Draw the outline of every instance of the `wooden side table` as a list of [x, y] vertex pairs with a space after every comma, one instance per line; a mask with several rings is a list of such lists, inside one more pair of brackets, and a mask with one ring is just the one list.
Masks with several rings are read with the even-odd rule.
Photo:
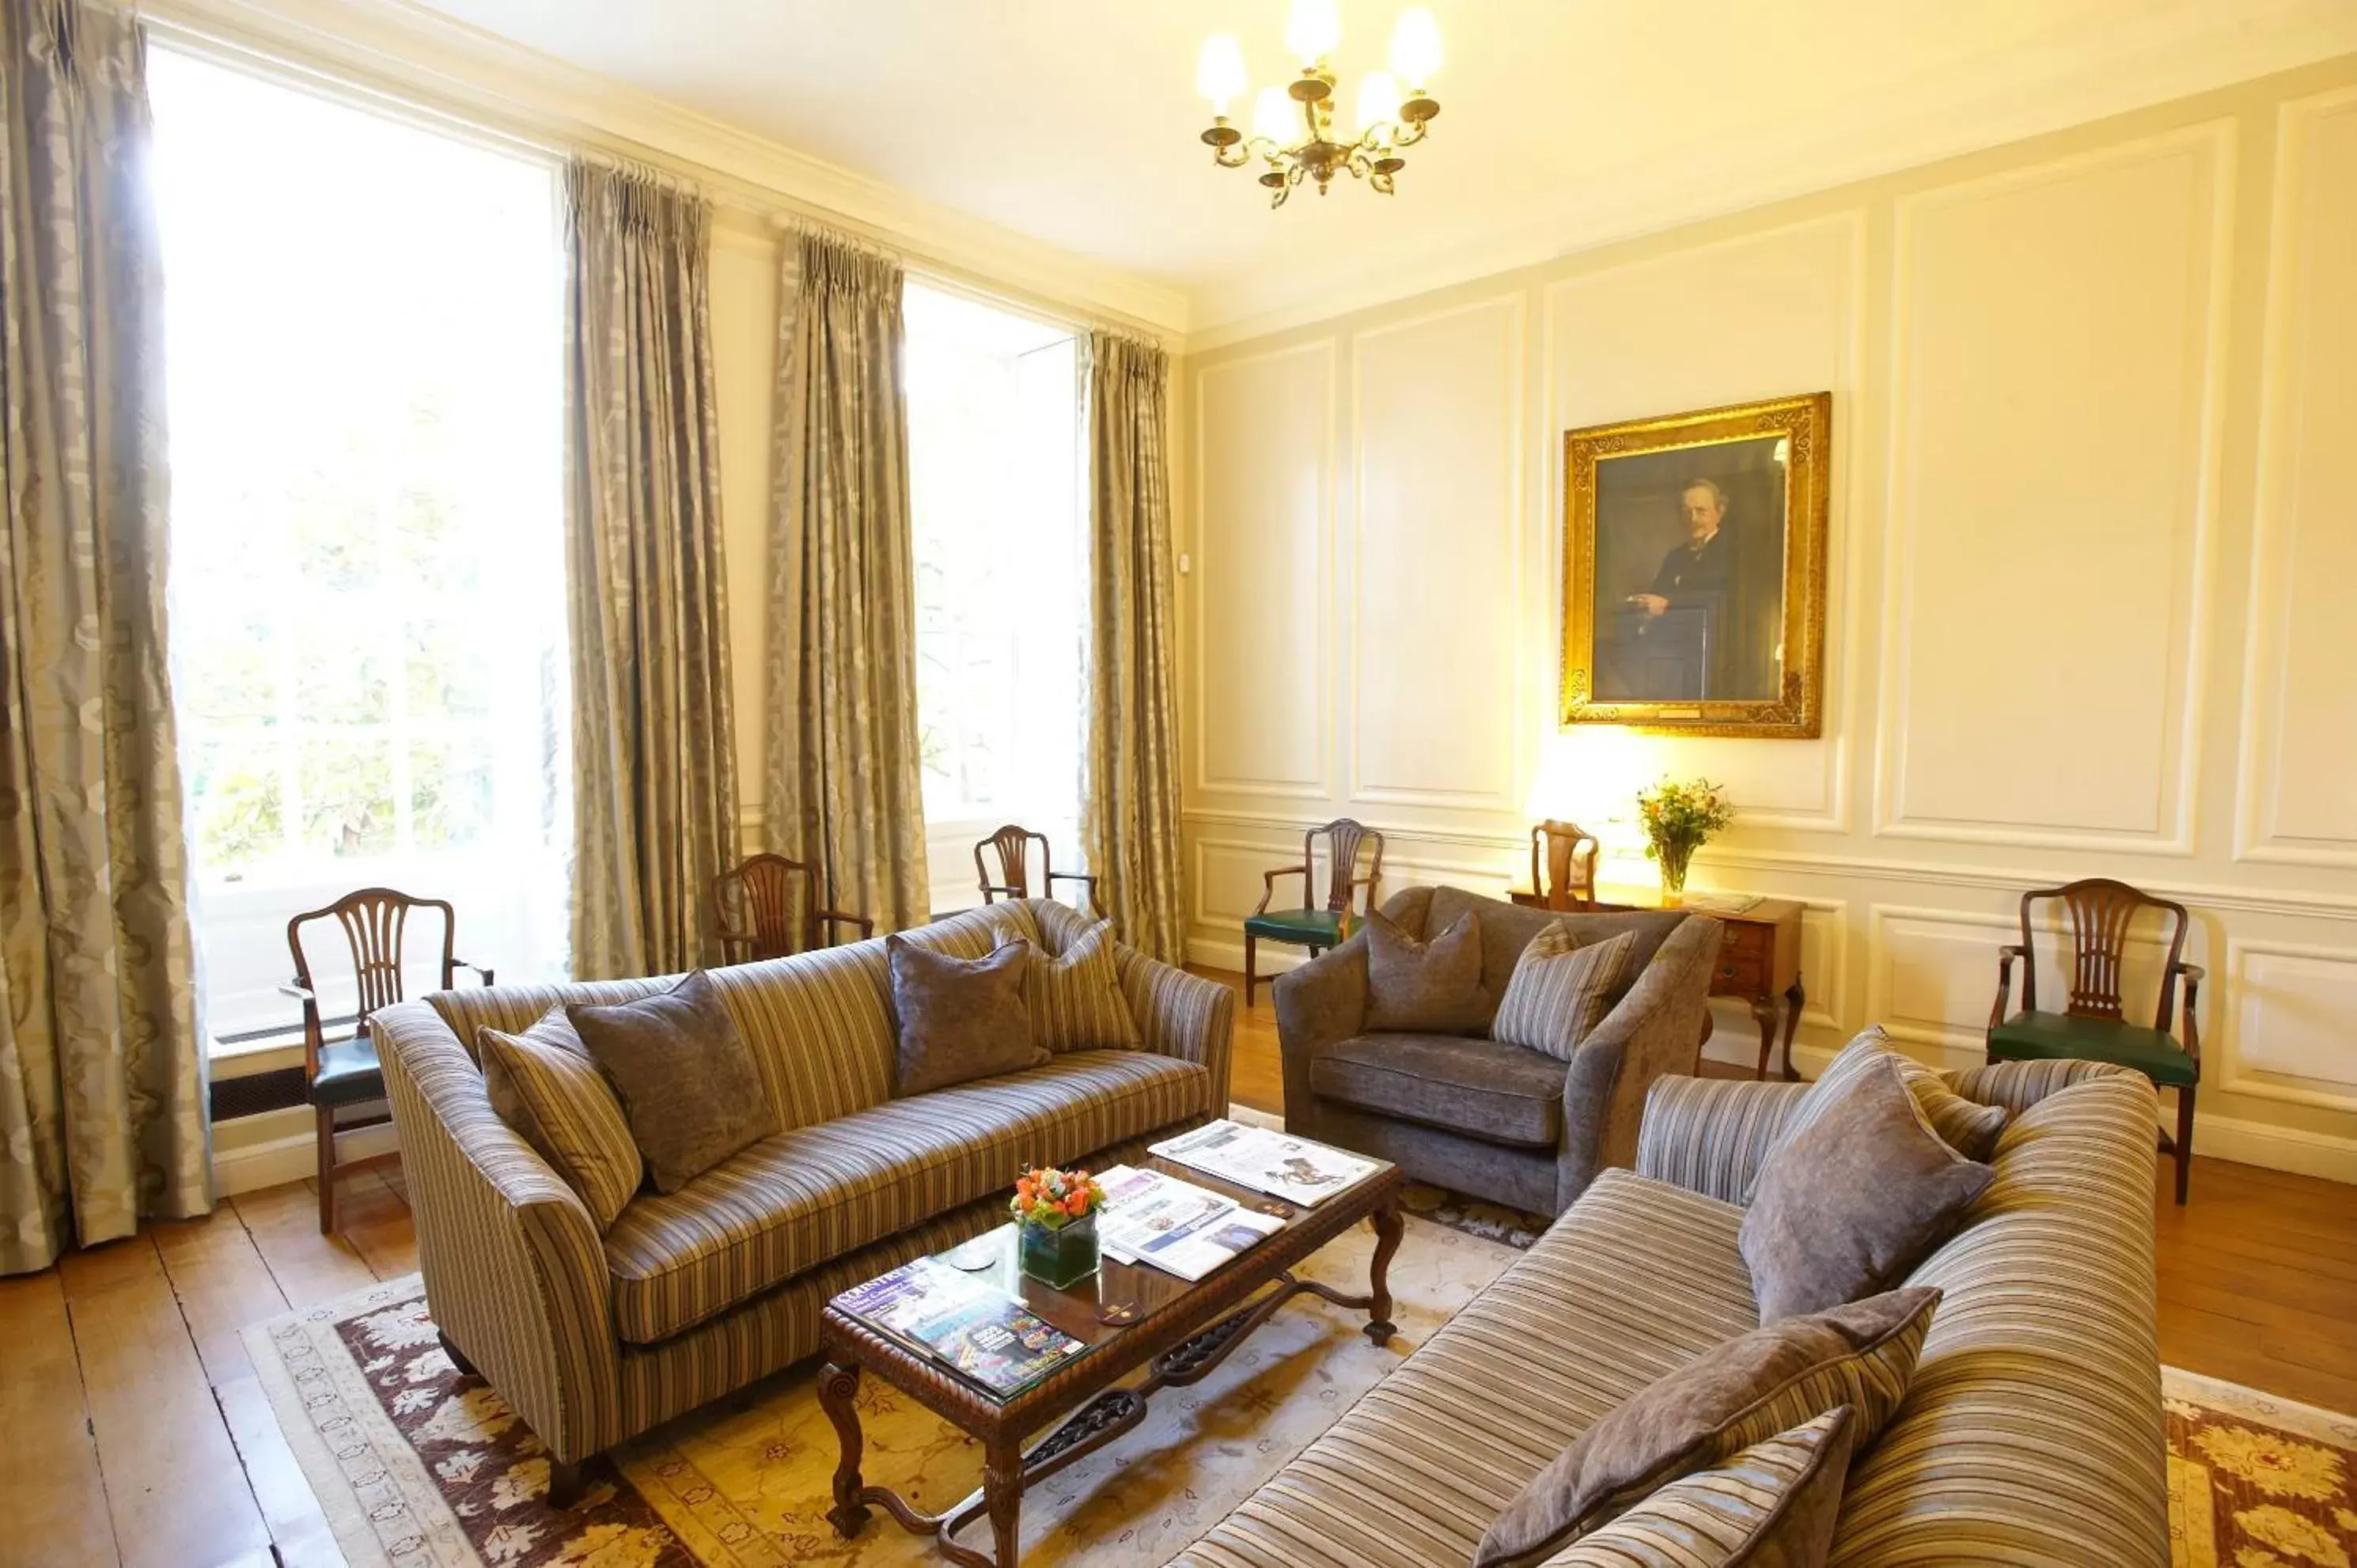
[[[1766, 1079], [1781, 1031], [1783, 1058], [1781, 1077], [1794, 1079], [1792, 1051], [1806, 995], [1799, 966], [1803, 905], [1790, 899], [1766, 898], [1738, 915], [1695, 907], [1691, 912], [1720, 920], [1724, 928], [1719, 959], [1710, 994], [1746, 1000], [1761, 1032], [1756, 1078]], [[1604, 898], [1587, 908], [1599, 912], [1663, 908], [1660, 897], [1634, 888], [1609, 887]], [[1517, 888], [1508, 895], [1514, 904], [1539, 909], [1551, 907], [1545, 895]]]

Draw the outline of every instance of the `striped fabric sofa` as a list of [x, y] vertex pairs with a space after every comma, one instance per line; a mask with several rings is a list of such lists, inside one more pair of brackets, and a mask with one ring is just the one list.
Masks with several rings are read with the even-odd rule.
[[[1145, 1144], [1226, 1112], [1234, 1004], [1229, 989], [1119, 947], [1117, 974], [1144, 1048], [1065, 1051], [1046, 1066], [900, 1100], [891, 1094], [897, 1051], [885, 943], [880, 940], [711, 972], [756, 1059], [784, 1132], [750, 1147], [669, 1196], [641, 1191], [601, 1237], [583, 1201], [492, 1109], [473, 1050], [479, 1027], [522, 1030], [555, 1002], [614, 1002], [668, 988], [676, 978], [453, 991], [382, 1010], [372, 1020], [396, 1121], [431, 1315], [455, 1350], [476, 1367], [549, 1448], [560, 1481], [574, 1480], [580, 1460], [815, 1352], [819, 1313], [831, 1295], [917, 1256], [952, 1246], [1002, 1222], [1014, 1176], [1028, 1163], [1104, 1164], [1140, 1156]], [[1089, 923], [1064, 905], [1032, 899], [965, 913], [904, 934], [908, 940], [967, 958], [985, 955], [1006, 919], [1058, 953]]]
[[[1997, 1175], [1953, 1236], [1910, 1276], [1944, 1292], [1906, 1402], [1873, 1446], [1853, 1460], [1830, 1562], [1839, 1565], [1991, 1563], [2099, 1568], [2165, 1568], [2169, 1562], [2163, 1416], [2156, 1342], [2153, 1197], [2156, 1093], [2143, 1078], [2102, 1064], [2025, 1061], [1950, 1075], [1958, 1093], [2015, 1112], [1993, 1157]], [[1739, 1206], [1770, 1140], [1809, 1086], [1663, 1078], [1647, 1103], [1635, 1170], [1608, 1169], [1532, 1250], [1317, 1441], [1175, 1563], [1192, 1568], [1414, 1568], [1463, 1563], [1504, 1505], [1574, 1437], [1639, 1389], [1758, 1320], [1749, 1278], [1737, 1246]]]

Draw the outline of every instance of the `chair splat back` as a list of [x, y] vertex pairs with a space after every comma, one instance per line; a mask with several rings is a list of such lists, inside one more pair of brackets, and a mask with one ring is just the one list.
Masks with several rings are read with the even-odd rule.
[[[2158, 908], [2170, 918], [2171, 934], [2157, 1013], [2157, 1027], [2165, 1032], [2172, 1026], [2177, 976], [2190, 918], [2183, 906], [2152, 897], [2127, 884], [2106, 878], [2092, 878], [2024, 894], [2019, 910], [2025, 955], [2033, 953], [2033, 906], [2043, 899], [2061, 902], [2073, 951], [2065, 1011], [2070, 1015], [2117, 1020], [2123, 1018], [2123, 958], [2132, 925], [2146, 908]], [[2024, 1006], [2036, 1008], [2036, 963], [2032, 958], [2024, 965]]]
[[[1316, 841], [1322, 836], [1329, 840], [1330, 859], [1324, 908], [1338, 913], [1351, 908], [1357, 887], [1363, 883], [1369, 889], [1369, 908], [1373, 908], [1379, 888], [1383, 844], [1383, 833], [1348, 818], [1336, 820], [1305, 832], [1303, 865], [1314, 868]], [[1361, 879], [1355, 874], [1361, 847], [1372, 843], [1372, 859], [1367, 877]]]
[[1592, 907], [1596, 900], [1596, 869], [1600, 852], [1600, 841], [1576, 823], [1549, 818], [1532, 829], [1532, 890], [1545, 897], [1549, 909], [1570, 910]]
[[818, 870], [814, 865], [767, 851], [754, 854], [711, 880], [710, 896], [716, 935], [727, 963], [767, 961], [833, 945], [841, 927], [856, 928], [863, 938], [872, 934], [873, 923], [866, 917], [821, 907]]
[[[976, 843], [974, 851], [977, 872], [988, 902], [994, 894], [1003, 894], [1019, 901], [1030, 897], [1028, 866], [1030, 843], [1039, 842], [1043, 877], [1050, 874], [1049, 843], [1046, 834], [1007, 823]], [[992, 851], [1000, 865], [997, 877], [994, 880], [985, 860], [985, 850]]]
[[296, 964], [297, 985], [307, 991], [314, 988], [311, 969], [302, 946], [301, 928], [311, 921], [332, 918], [348, 941], [357, 983], [357, 1020], [362, 1025], [377, 1010], [404, 1000], [403, 958], [408, 917], [414, 908], [439, 911], [442, 927], [440, 983], [446, 990], [455, 983], [456, 961], [453, 908], [447, 900], [416, 898], [390, 888], [372, 887], [354, 891], [330, 906], [296, 916], [288, 923], [288, 941]]

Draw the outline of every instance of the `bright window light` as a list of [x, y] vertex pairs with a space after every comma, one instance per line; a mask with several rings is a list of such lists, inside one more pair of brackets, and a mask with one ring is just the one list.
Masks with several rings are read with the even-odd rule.
[[1071, 331], [911, 282], [904, 291], [924, 801], [938, 889], [963, 888], [963, 905], [975, 899], [967, 842], [1010, 821], [1049, 833], [1062, 869], [1082, 870], [1077, 843], [1086, 560], [1082, 499], [1081, 345]]
[[[285, 919], [359, 887], [383, 883], [457, 906], [460, 955], [516, 980], [558, 977], [564, 970], [570, 789], [562, 542], [563, 275], [554, 167], [160, 48], [151, 59], [156, 179], [166, 273], [175, 684], [195, 851], [197, 924], [216, 1040], [290, 1026]], [[349, 1010], [350, 981], [321, 976], [329, 1013]], [[411, 955], [438, 958], [439, 930], [412, 929]], [[333, 925], [316, 929], [327, 953], [342, 954]], [[437, 978], [421, 962], [411, 994]]]

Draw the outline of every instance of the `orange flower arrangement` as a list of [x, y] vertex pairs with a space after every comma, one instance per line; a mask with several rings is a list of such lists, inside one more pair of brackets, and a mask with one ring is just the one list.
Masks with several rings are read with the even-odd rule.
[[1009, 1205], [1010, 1212], [1024, 1221], [1056, 1230], [1093, 1213], [1104, 1204], [1104, 1195], [1101, 1185], [1085, 1170], [1068, 1172], [1051, 1167], [1039, 1167], [1028, 1171], [1018, 1178], [1016, 1193]]

